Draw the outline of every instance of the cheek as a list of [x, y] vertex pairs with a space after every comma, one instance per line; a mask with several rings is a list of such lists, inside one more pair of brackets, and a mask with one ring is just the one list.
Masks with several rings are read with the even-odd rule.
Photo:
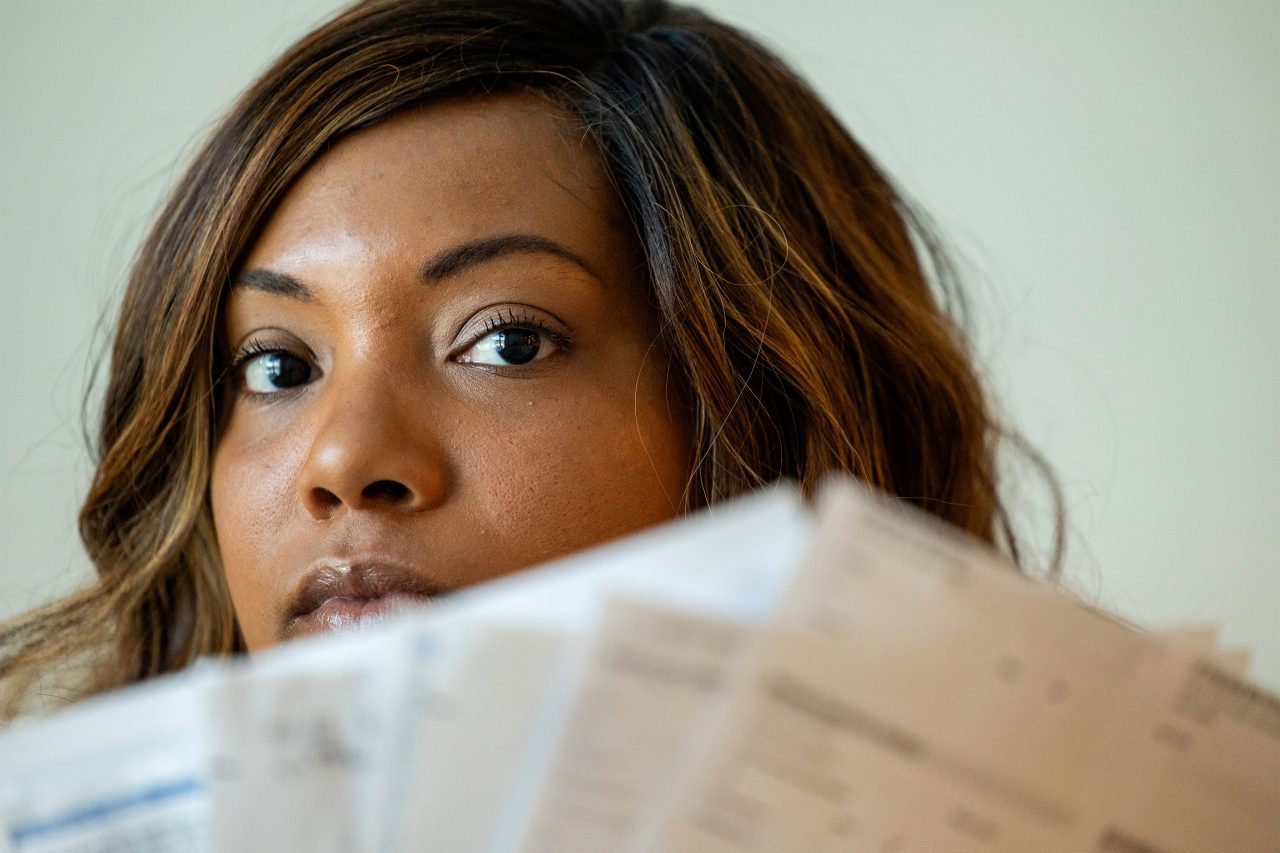
[[288, 523], [296, 503], [291, 494], [302, 455], [287, 442], [248, 441], [232, 425], [215, 448], [211, 475], [210, 496], [214, 524], [227, 582], [237, 616], [250, 647], [258, 647], [274, 634], [274, 612], [270, 604], [284, 595], [284, 579], [269, 568], [280, 564], [279, 553], [287, 538]]
[[472, 482], [483, 489], [474, 503], [482, 506], [483, 527], [490, 541], [505, 543], [510, 566], [557, 556], [677, 516], [691, 466], [686, 424], [675, 419], [664, 396], [642, 393], [637, 400], [633, 395], [634, 384], [628, 382], [624, 392], [581, 393], [569, 399], [540, 399], [525, 408], [516, 428], [488, 433], [494, 437], [469, 452], [466, 468], [473, 472]]

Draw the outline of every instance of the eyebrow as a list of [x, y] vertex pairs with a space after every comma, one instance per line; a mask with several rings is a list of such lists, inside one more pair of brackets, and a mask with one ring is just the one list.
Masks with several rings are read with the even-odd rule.
[[[426, 284], [435, 284], [475, 266], [514, 254], [546, 254], [561, 258], [579, 267], [599, 281], [599, 277], [584, 259], [558, 242], [543, 236], [531, 234], [510, 234], [468, 241], [445, 250], [424, 264], [420, 272], [420, 279]], [[302, 301], [311, 301], [314, 295], [303, 282], [288, 274], [261, 268], [253, 268], [242, 272], [233, 280], [232, 287], [249, 289]]]
[[442, 252], [423, 266], [420, 276], [427, 283], [434, 284], [474, 266], [514, 254], [549, 254], [560, 258], [578, 266], [598, 280], [599, 276], [584, 259], [556, 241], [539, 235], [529, 234], [509, 234], [465, 242]]
[[232, 283], [232, 287], [249, 289], [306, 302], [312, 300], [313, 295], [306, 285], [296, 278], [287, 274], [260, 268], [254, 268], [241, 272]]

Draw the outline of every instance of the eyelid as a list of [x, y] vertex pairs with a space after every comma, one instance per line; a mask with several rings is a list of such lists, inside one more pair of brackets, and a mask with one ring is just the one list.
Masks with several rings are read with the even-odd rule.
[[317, 364], [315, 358], [307, 347], [284, 341], [274, 342], [253, 332], [232, 353], [228, 360], [227, 372], [232, 373], [240, 371], [246, 363], [255, 357], [267, 353], [285, 353], [302, 359], [313, 365]]
[[527, 328], [542, 333], [559, 348], [568, 349], [572, 343], [573, 333], [569, 326], [552, 313], [526, 305], [505, 303], [486, 308], [476, 314], [460, 331], [449, 354], [449, 359], [453, 360], [473, 347], [480, 341], [491, 334], [513, 328]]
[[273, 326], [264, 326], [250, 331], [241, 336], [240, 343], [233, 347], [227, 361], [229, 365], [235, 365], [248, 354], [251, 349], [261, 351], [276, 350], [290, 352], [314, 362], [315, 356], [311, 349], [294, 333], [284, 328]]

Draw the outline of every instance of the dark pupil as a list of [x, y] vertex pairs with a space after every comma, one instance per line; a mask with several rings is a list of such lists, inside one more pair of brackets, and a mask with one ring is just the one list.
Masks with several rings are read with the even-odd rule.
[[500, 357], [512, 364], [525, 364], [531, 361], [537, 354], [540, 344], [540, 337], [536, 332], [521, 329], [503, 331], [499, 333], [497, 351]]
[[305, 383], [309, 375], [309, 367], [304, 360], [282, 353], [275, 353], [267, 356], [265, 367], [268, 379], [274, 387], [283, 388], [294, 387]]

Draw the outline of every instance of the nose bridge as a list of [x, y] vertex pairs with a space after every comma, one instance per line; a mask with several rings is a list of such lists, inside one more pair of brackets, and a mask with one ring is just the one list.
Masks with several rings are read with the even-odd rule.
[[408, 377], [379, 365], [349, 365], [327, 377], [315, 405], [316, 424], [308, 453], [299, 474], [298, 495], [306, 510], [316, 518], [326, 518], [340, 508], [420, 510], [439, 504], [447, 489], [446, 464], [438, 439], [426, 417], [422, 388], [411, 387]]

